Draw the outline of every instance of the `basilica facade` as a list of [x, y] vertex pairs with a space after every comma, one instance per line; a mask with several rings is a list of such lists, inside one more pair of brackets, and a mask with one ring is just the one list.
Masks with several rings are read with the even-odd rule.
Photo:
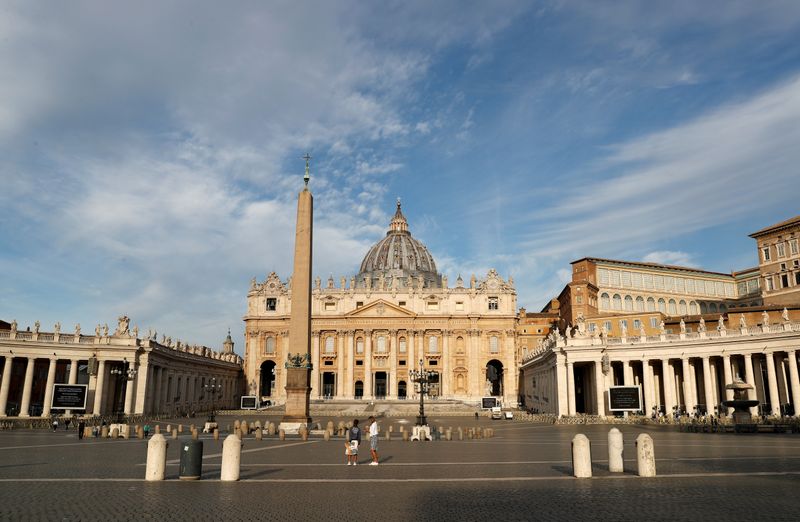
[[[409, 371], [421, 367], [436, 372], [430, 395], [477, 404], [485, 396], [496, 396], [508, 405], [516, 404], [518, 396], [518, 365], [521, 356], [515, 343], [516, 295], [512, 279], [505, 280], [492, 269], [482, 278], [473, 276], [466, 282], [459, 276], [452, 287], [437, 270], [435, 262], [425, 245], [411, 235], [407, 221], [398, 202], [386, 236], [368, 250], [357, 275], [336, 281], [331, 277], [324, 283], [317, 277], [312, 288], [311, 399], [386, 400], [414, 399], [417, 395]], [[279, 404], [285, 400], [285, 363], [289, 354], [289, 323], [292, 301], [291, 279], [284, 281], [274, 272], [262, 281], [253, 280], [248, 295], [244, 368], [248, 393]]]

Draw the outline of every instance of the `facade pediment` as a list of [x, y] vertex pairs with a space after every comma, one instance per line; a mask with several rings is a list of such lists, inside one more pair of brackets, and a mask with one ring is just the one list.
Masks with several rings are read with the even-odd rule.
[[385, 317], [383, 318], [394, 317], [411, 318], [416, 317], [416, 314], [404, 308], [387, 301], [380, 299], [355, 310], [345, 315], [345, 317]]

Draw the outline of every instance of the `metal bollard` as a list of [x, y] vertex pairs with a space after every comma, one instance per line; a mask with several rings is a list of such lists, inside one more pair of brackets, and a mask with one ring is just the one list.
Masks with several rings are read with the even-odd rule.
[[238, 481], [240, 474], [241, 451], [242, 443], [240, 438], [232, 434], [227, 436], [223, 444], [223, 449], [220, 481]]
[[[183, 443], [180, 460], [179, 477], [182, 480], [200, 480], [202, 472], [202, 465], [203, 445], [202, 441], [196, 440], [190, 440]], [[177, 436], [177, 431], [175, 435]]]
[[157, 433], [149, 440], [148, 445], [146, 472], [145, 481], [159, 481], [164, 480], [166, 464], [167, 441], [163, 435]]
[[572, 449], [573, 473], [576, 478], [591, 478], [592, 474], [591, 463], [591, 448], [589, 439], [584, 434], [576, 434], [572, 441]]
[[636, 442], [638, 475], [644, 477], [656, 477], [656, 470], [653, 439], [648, 434], [642, 433], [637, 437]]
[[620, 430], [616, 428], [611, 428], [608, 435], [609, 469], [610, 472], [624, 472], [623, 446], [623, 436]]

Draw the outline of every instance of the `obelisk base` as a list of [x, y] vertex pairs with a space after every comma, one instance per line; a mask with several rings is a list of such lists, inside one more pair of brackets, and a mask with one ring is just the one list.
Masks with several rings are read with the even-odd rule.
[[284, 433], [297, 433], [302, 426], [308, 427], [311, 423], [311, 419], [309, 415], [310, 397], [311, 389], [309, 385], [311, 368], [287, 368], [287, 383], [285, 388], [286, 392], [285, 414], [280, 424], [279, 429], [284, 429]]

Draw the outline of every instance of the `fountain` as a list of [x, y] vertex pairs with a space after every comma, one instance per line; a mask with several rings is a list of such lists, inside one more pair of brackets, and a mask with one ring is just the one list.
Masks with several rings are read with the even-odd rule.
[[724, 406], [734, 408], [733, 416], [734, 424], [734, 429], [736, 433], [744, 431], [755, 431], [755, 426], [752, 420], [752, 416], [750, 412], [750, 408], [758, 405], [759, 401], [748, 399], [748, 390], [753, 389], [753, 386], [744, 382], [738, 376], [734, 383], [729, 384], [724, 388], [733, 390], [734, 396], [733, 400], [726, 400], [721, 402]]

